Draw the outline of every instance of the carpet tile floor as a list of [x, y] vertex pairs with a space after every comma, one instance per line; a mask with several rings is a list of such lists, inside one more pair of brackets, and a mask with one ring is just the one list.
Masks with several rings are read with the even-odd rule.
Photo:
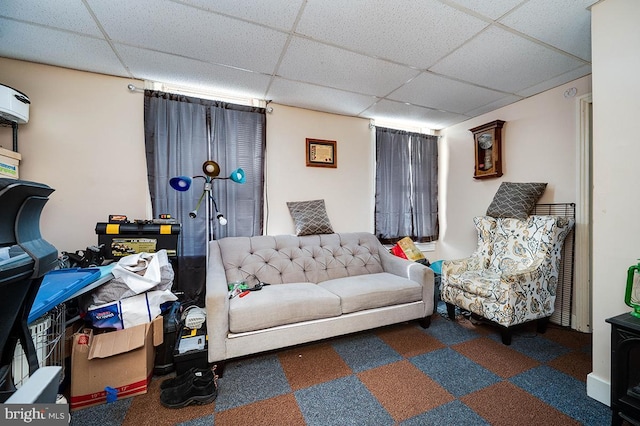
[[341, 425], [610, 425], [610, 408], [586, 396], [586, 376], [591, 370], [591, 336], [551, 325], [545, 334], [536, 334], [534, 325], [515, 332], [511, 346], [502, 345], [498, 329], [486, 324], [475, 324], [463, 317], [451, 322], [440, 307], [429, 329], [422, 329], [415, 321], [228, 362], [223, 378], [219, 378], [219, 395], [213, 404], [175, 409], [163, 408], [159, 402], [160, 384], [166, 377], [154, 377], [147, 394], [73, 412], [71, 426], [95, 425], [108, 426], [218, 425]]

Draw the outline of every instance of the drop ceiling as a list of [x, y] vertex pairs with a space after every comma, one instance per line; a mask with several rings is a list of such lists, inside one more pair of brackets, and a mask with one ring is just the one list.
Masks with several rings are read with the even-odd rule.
[[262, 99], [281, 104], [351, 116], [407, 123], [415, 126], [441, 129], [568, 82], [591, 73], [590, 32], [590, 7], [596, 0], [107, 0], [3, 0], [0, 10], [0, 56], [92, 72], [163, 83], [232, 96]]

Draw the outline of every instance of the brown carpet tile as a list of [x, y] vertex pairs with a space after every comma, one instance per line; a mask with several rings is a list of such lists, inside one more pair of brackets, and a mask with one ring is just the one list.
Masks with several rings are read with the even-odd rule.
[[494, 373], [503, 378], [508, 378], [539, 365], [540, 363], [525, 355], [501, 343], [486, 337], [482, 337], [477, 339], [451, 346], [452, 348]]
[[216, 414], [215, 421], [215, 426], [272, 426], [276, 425], [287, 426], [305, 425], [305, 421], [293, 394], [287, 394], [278, 396], [265, 400], [226, 410]]
[[393, 326], [381, 329], [376, 331], [376, 335], [401, 355], [407, 358], [435, 350], [444, 348], [445, 346], [442, 342], [414, 327], [407, 327], [403, 325], [401, 326]]
[[423, 373], [407, 360], [389, 364], [356, 374], [369, 390], [389, 413], [395, 421], [405, 420], [444, 404], [455, 399], [451, 394]]
[[509, 382], [500, 382], [460, 398], [459, 399], [479, 414], [493, 426], [511, 426], [515, 425], [542, 426], [580, 425], [581, 423], [573, 419], [538, 399]]
[[575, 351], [559, 357], [548, 362], [547, 365], [548, 365], [583, 382], [586, 382], [586, 378], [589, 373], [591, 373], [592, 369], [591, 353], [587, 352]]
[[315, 385], [352, 374], [351, 370], [329, 343], [319, 343], [319, 344], [301, 347], [284, 351], [278, 354], [279, 359], [285, 374], [293, 391]]

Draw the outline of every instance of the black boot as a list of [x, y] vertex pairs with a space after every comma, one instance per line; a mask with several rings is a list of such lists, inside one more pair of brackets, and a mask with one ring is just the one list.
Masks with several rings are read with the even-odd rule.
[[193, 379], [185, 382], [177, 386], [165, 389], [161, 391], [160, 398], [161, 404], [168, 408], [181, 408], [192, 404], [199, 405], [207, 404], [213, 402], [217, 396], [218, 392], [216, 378], [212, 375], [211, 377], [193, 376]]
[[162, 390], [178, 386], [184, 383], [192, 381], [195, 377], [212, 378], [214, 375], [211, 369], [202, 369], [193, 367], [187, 371], [180, 375], [173, 378], [167, 379], [162, 382], [160, 386]]

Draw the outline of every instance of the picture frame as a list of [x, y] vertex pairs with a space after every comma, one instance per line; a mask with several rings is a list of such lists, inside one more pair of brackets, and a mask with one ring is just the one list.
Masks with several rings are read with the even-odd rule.
[[306, 138], [306, 167], [320, 167], [337, 168], [337, 141], [308, 138]]
[[502, 128], [506, 121], [496, 120], [495, 121], [470, 129], [473, 134], [474, 139], [475, 165], [473, 178], [480, 179], [500, 177], [503, 175], [502, 144]]

